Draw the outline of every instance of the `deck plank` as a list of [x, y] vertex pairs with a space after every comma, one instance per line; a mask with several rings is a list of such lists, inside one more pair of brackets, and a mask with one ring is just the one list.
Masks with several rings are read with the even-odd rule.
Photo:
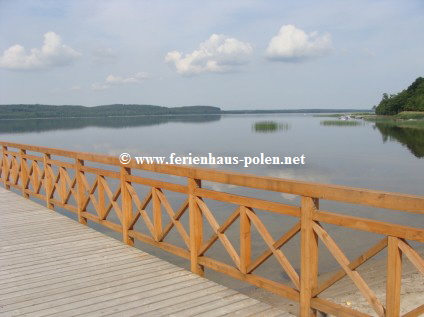
[[190, 272], [105, 235], [64, 216], [0, 187], [0, 317], [13, 316], [104, 316], [108, 315], [125, 316], [173, 316], [217, 316], [226, 315], [243, 316], [247, 314], [265, 316], [267, 311], [272, 315], [284, 315], [285, 313], [240, 293], [196, 275]]

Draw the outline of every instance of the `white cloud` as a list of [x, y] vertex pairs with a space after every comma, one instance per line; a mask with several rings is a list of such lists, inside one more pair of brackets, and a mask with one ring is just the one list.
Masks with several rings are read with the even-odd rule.
[[[284, 179], [288, 179], [300, 181], [313, 182], [319, 182], [324, 183], [331, 184], [331, 180], [328, 176], [329, 174], [324, 171], [320, 170], [314, 170], [310, 168], [306, 169], [302, 169], [288, 168], [287, 166], [283, 169], [277, 170], [273, 170], [268, 176]], [[300, 196], [296, 195], [285, 193], [280, 193], [283, 198], [292, 201]]]
[[253, 49], [249, 43], [240, 41], [234, 38], [230, 38], [224, 35], [212, 34], [208, 40], [200, 44], [198, 49], [184, 56], [181, 52], [175, 51], [170, 52], [165, 56], [165, 61], [169, 63], [174, 63], [177, 73], [184, 75], [188, 75], [197, 74], [205, 72], [229, 72], [237, 70], [240, 66], [248, 63]]
[[124, 77], [112, 75], [108, 75], [106, 78], [105, 82], [108, 84], [125, 84], [138, 83], [149, 77], [147, 73], [143, 72], [139, 72], [133, 76], [128, 77]]
[[295, 62], [300, 61], [310, 58], [322, 56], [328, 53], [331, 49], [331, 36], [327, 33], [320, 35], [316, 32], [312, 32], [308, 34], [292, 25], [285, 25], [280, 28], [278, 35], [272, 38], [266, 51], [266, 56], [269, 60]]
[[135, 75], [127, 77], [123, 77], [114, 75], [108, 75], [105, 79], [104, 83], [94, 83], [90, 86], [92, 90], [97, 90], [97, 91], [109, 89], [110, 87], [114, 85], [133, 84], [139, 83], [149, 78], [149, 77], [148, 73], [144, 72], [139, 72], [135, 74]]
[[44, 34], [44, 40], [42, 48], [32, 48], [28, 53], [24, 47], [18, 44], [6, 49], [0, 57], [0, 67], [11, 70], [39, 70], [46, 69], [58, 66], [62, 66], [69, 65], [81, 56], [81, 54], [70, 47], [66, 45], [62, 44], [60, 36], [53, 32], [48, 32]]
[[110, 86], [105, 84], [94, 83], [91, 85], [91, 89], [94, 90], [98, 91], [102, 90], [106, 90], [106, 89], [110, 88]]

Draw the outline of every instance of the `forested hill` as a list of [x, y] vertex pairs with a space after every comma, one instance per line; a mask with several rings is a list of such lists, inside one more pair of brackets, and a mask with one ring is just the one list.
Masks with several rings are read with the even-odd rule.
[[127, 104], [119, 104], [105, 105], [90, 107], [67, 105], [60, 106], [35, 104], [15, 104], [13, 105], [0, 105], [0, 119], [12, 119], [35, 118], [55, 118], [78, 117], [100, 117], [123, 116], [152, 115], [168, 115], [215, 114], [219, 114], [222, 110], [218, 107], [206, 106], [196, 106], [176, 107], [170, 108], [162, 106]]
[[113, 117], [150, 115], [197, 115], [240, 114], [262, 114], [285, 113], [337, 113], [360, 112], [371, 112], [371, 110], [355, 109], [289, 109], [259, 110], [230, 110], [226, 111], [222, 110], [218, 107], [208, 106], [201, 106], [169, 107], [150, 105], [124, 104], [100, 105], [102, 106], [87, 107], [75, 105], [63, 105], [59, 106], [55, 105], [29, 104], [15, 104], [11, 105], [0, 105], [0, 119], [20, 119], [43, 118], [90, 118]]
[[424, 77], [419, 77], [406, 89], [396, 94], [389, 96], [387, 93], [383, 94], [383, 97], [376, 109], [376, 114], [385, 115], [391, 115], [396, 114], [403, 111], [424, 111]]

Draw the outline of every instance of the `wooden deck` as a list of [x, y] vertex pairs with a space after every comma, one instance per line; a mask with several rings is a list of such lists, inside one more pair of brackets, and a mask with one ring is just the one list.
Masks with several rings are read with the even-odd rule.
[[0, 187], [0, 316], [118, 316], [253, 316], [290, 316], [290, 315], [263, 303], [201, 277], [116, 240]]
[[[349, 279], [356, 287], [375, 315], [381, 317], [399, 317], [401, 311], [403, 258], [410, 262], [424, 276], [424, 258], [415, 250], [417, 243], [424, 243], [423, 217], [424, 213], [424, 196], [420, 196], [328, 184], [316, 183], [167, 164], [137, 164], [134, 160], [125, 165], [115, 156], [80, 152], [1, 141], [0, 180], [5, 189], [17, 190], [26, 198], [35, 198], [52, 210], [59, 209], [74, 214], [82, 226], [11, 194], [3, 193], [4, 203], [0, 198], [0, 237], [6, 238], [0, 248], [0, 314], [36, 313], [62, 316], [70, 313], [83, 315], [108, 314], [131, 315], [130, 311], [143, 315], [168, 314], [176, 315], [203, 314], [210, 316], [226, 314], [270, 316], [281, 313], [241, 295], [203, 279], [205, 268], [251, 284], [299, 304], [298, 314], [303, 317], [310, 317], [314, 311], [336, 316], [372, 317], [354, 307], [338, 303], [322, 295], [343, 279]], [[347, 256], [327, 226], [336, 226], [354, 239], [363, 232], [382, 235], [382, 239], [366, 248], [354, 260]], [[359, 271], [362, 265], [382, 252], [386, 253], [385, 294], [380, 298]], [[388, 221], [382, 213], [377, 219], [342, 212], [345, 204], [366, 206], [414, 215], [414, 223], [406, 226], [401, 223]], [[223, 184], [234, 187], [296, 195], [300, 203], [289, 204], [213, 189], [208, 183]], [[136, 241], [167, 251], [190, 262], [191, 274], [139, 251], [130, 248]], [[320, 280], [319, 259], [329, 254], [319, 251], [320, 245], [326, 249], [340, 266], [339, 270], [324, 280]], [[300, 267], [295, 267], [282, 248], [296, 237], [300, 240]], [[127, 246], [84, 227], [89, 221], [117, 232]], [[298, 220], [293, 224], [271, 231], [262, 218], [264, 213], [271, 213], [282, 225], [288, 217]], [[272, 280], [264, 274], [269, 257], [289, 279]], [[320, 208], [320, 200], [342, 203], [338, 212]], [[220, 243], [231, 261], [224, 261], [209, 250]], [[420, 303], [402, 317], [417, 317], [424, 315], [424, 304]], [[253, 251], [252, 234], [255, 230], [266, 245]], [[224, 215], [217, 204], [225, 204], [226, 220], [217, 221], [218, 214]], [[2, 260], [2, 247], [7, 257]], [[183, 243], [176, 243], [172, 235]]]

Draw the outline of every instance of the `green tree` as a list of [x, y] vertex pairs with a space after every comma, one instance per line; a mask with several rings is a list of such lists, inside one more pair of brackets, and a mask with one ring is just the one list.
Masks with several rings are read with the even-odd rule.
[[393, 115], [398, 113], [402, 111], [424, 111], [424, 78], [419, 77], [405, 90], [396, 94], [389, 95], [386, 93], [383, 94], [382, 99], [379, 104], [375, 110], [377, 114], [386, 115]]

